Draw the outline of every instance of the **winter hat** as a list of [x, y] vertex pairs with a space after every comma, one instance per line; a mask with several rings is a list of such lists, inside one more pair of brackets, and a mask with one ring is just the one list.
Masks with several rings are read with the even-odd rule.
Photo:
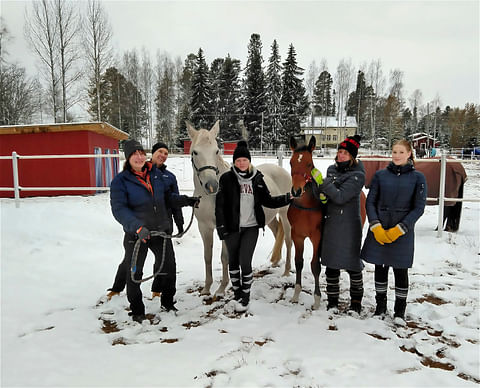
[[168, 147], [165, 143], [161, 142], [157, 142], [152, 148], [152, 156], [156, 151], [157, 150], [161, 148], [165, 148], [168, 152]]
[[346, 150], [352, 155], [353, 159], [356, 159], [360, 145], [361, 136], [357, 135], [353, 135], [355, 136], [350, 136], [348, 137], [342, 142], [338, 145], [338, 149], [344, 149]]
[[242, 140], [237, 143], [237, 146], [233, 154], [233, 163], [237, 159], [241, 157], [244, 157], [251, 161], [251, 157], [250, 153], [248, 149], [247, 142], [243, 140]]
[[143, 147], [142, 146], [138, 141], [131, 139], [132, 140], [125, 141], [123, 145], [124, 154], [127, 162], [129, 158], [135, 151], [139, 150], [144, 151]]

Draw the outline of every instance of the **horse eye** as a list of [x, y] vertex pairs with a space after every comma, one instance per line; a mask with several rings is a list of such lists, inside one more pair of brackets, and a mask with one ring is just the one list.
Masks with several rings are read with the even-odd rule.
[[197, 151], [194, 150], [193, 153], [195, 155], [199, 154], [197, 152]]
[[216, 154], [218, 155], [219, 154], [219, 150], [216, 150]]

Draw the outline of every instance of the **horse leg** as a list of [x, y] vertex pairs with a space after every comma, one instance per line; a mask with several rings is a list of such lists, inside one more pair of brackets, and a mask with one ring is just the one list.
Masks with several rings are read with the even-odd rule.
[[228, 285], [229, 281], [228, 262], [228, 253], [226, 245], [224, 241], [222, 241], [221, 259], [222, 265], [222, 280], [218, 288], [215, 293], [215, 297], [220, 296], [224, 296], [225, 294], [225, 289]]
[[199, 230], [202, 238], [204, 251], [205, 275], [205, 283], [203, 288], [200, 293], [202, 295], [209, 295], [211, 286], [213, 281], [212, 272], [212, 261], [213, 239], [213, 230], [206, 227], [206, 226], [199, 223]]
[[313, 253], [311, 264], [311, 270], [314, 277], [315, 286], [314, 293], [314, 303], [312, 307], [313, 310], [317, 310], [320, 306], [320, 302], [321, 294], [319, 284], [319, 278], [321, 270], [321, 266], [319, 258], [319, 251], [318, 251], [320, 244], [320, 238], [311, 239], [312, 244], [314, 248]]
[[275, 216], [268, 225], [275, 237], [275, 243], [272, 251], [272, 255], [270, 260], [273, 267], [277, 267], [278, 263], [281, 259], [281, 250], [283, 242], [283, 228], [280, 221], [279, 222]]
[[286, 248], [286, 259], [284, 272], [283, 276], [287, 276], [290, 274], [291, 268], [291, 251], [292, 245], [291, 226], [287, 216], [286, 212], [280, 216], [281, 225], [282, 225], [284, 232], [284, 237]]
[[295, 259], [296, 277], [295, 288], [294, 293], [291, 300], [292, 303], [298, 303], [299, 295], [301, 291], [301, 282], [303, 265], [303, 261], [304, 241], [303, 237], [297, 237], [299, 236], [293, 238], [294, 243], [295, 247]]

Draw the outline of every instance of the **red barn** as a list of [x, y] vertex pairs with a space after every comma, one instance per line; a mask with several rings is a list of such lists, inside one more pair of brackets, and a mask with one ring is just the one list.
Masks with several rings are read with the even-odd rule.
[[[0, 156], [12, 156], [13, 150], [20, 156], [18, 163], [18, 170], [19, 186], [24, 188], [35, 187], [107, 187], [119, 169], [119, 158], [60, 158], [38, 159], [22, 159], [21, 156], [42, 155], [68, 155], [119, 154], [119, 140], [128, 139], [128, 134], [107, 123], [101, 122], [91, 122], [89, 123], [67, 123], [0, 126]], [[80, 190], [25, 191], [20, 189], [20, 197], [63, 195], [95, 194], [95, 190], [88, 191]], [[13, 171], [11, 159], [0, 159], [0, 187], [13, 188]], [[0, 197], [14, 197], [14, 191], [0, 191]]]

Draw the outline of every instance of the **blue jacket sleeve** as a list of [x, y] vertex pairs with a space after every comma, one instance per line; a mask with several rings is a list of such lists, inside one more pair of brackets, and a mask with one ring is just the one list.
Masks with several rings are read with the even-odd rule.
[[110, 193], [110, 201], [112, 213], [114, 217], [123, 227], [126, 232], [135, 233], [143, 224], [135, 215], [131, 208], [128, 205], [128, 195], [124, 180], [120, 179], [118, 174], [117, 177], [112, 181]]
[[318, 186], [319, 191], [327, 195], [328, 199], [338, 205], [342, 205], [348, 202], [360, 193], [365, 182], [365, 174], [359, 171], [351, 175], [344, 181], [339, 184], [328, 177], [325, 179], [323, 184]]

